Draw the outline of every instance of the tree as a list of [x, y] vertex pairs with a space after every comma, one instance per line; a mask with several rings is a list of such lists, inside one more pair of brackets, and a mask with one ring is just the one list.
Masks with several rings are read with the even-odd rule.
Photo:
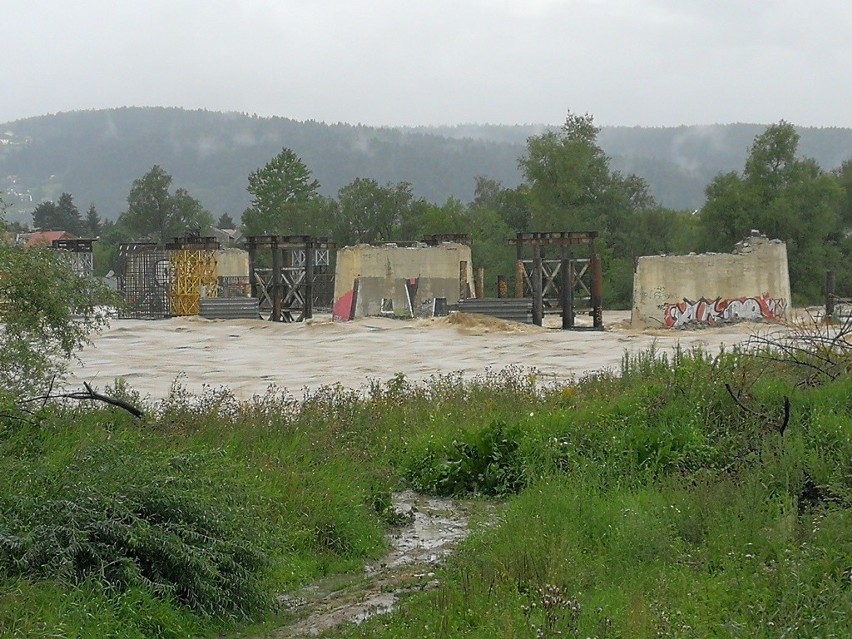
[[173, 178], [156, 164], [145, 176], [134, 181], [129, 194], [127, 211], [120, 216], [119, 223], [138, 238], [147, 238], [165, 245], [171, 238], [185, 235], [189, 230], [198, 232], [212, 225], [212, 215], [203, 207], [199, 201], [191, 197], [185, 189], [178, 188], [173, 195], [169, 190]]
[[59, 220], [59, 214], [57, 205], [52, 201], [46, 200], [38, 204], [32, 212], [33, 220], [33, 228], [38, 229], [48, 230], [55, 229], [59, 229], [63, 226]]
[[835, 266], [837, 291], [852, 292], [852, 159], [848, 159], [834, 172], [841, 190], [841, 200], [839, 208], [839, 242], [842, 253], [841, 261]]
[[512, 230], [504, 221], [499, 213], [489, 208], [470, 207], [467, 213], [466, 229], [470, 232], [472, 243], [472, 259], [475, 266], [484, 268], [487, 275], [486, 283], [486, 296], [497, 297], [497, 287], [496, 280], [498, 275], [503, 275], [511, 281], [515, 269], [516, 249], [505, 241], [512, 235]]
[[313, 178], [309, 169], [292, 150], [285, 148], [264, 166], [249, 175], [247, 189], [251, 196], [251, 206], [243, 213], [242, 222], [246, 235], [279, 234], [315, 234], [322, 229], [318, 214], [322, 208], [318, 191], [319, 183]]
[[603, 233], [617, 233], [623, 225], [625, 218], [633, 212], [656, 205], [643, 179], [633, 175], [627, 177], [610, 170], [608, 158], [596, 142], [599, 131], [590, 115], [577, 115], [569, 112], [564, 125], [557, 131], [549, 131], [528, 140], [527, 155], [519, 161], [529, 187], [529, 200], [532, 211], [531, 223], [540, 230], [597, 230]]
[[530, 230], [531, 221], [530, 200], [527, 185], [520, 185], [513, 189], [503, 189], [499, 181], [481, 176], [477, 176], [475, 180], [475, 189], [474, 200], [470, 206], [471, 211], [481, 209], [489, 210], [498, 213], [502, 223], [509, 227], [510, 231], [521, 232]]
[[527, 195], [531, 213], [530, 224], [537, 231], [599, 231], [602, 243], [599, 247], [605, 274], [605, 303], [629, 305], [632, 286], [633, 260], [638, 254], [632, 235], [636, 213], [654, 207], [655, 203], [644, 180], [634, 175], [626, 176], [610, 169], [609, 159], [597, 143], [598, 130], [590, 115], [577, 115], [569, 112], [564, 125], [557, 131], [549, 131], [529, 139], [527, 155], [519, 161], [528, 184]]
[[503, 189], [500, 181], [485, 177], [480, 175], [475, 177], [475, 184], [474, 199], [470, 206], [474, 208], [497, 210], [500, 204], [500, 199]]
[[66, 372], [68, 359], [88, 341], [88, 335], [106, 324], [105, 314], [98, 312], [98, 305], [108, 299], [108, 293], [97, 281], [77, 275], [59, 252], [44, 248], [25, 248], [0, 245], [0, 299], [5, 301], [1, 331], [3, 347], [0, 351], [0, 394], [18, 398], [43, 392], [52, 384], [55, 378], [62, 378]]
[[403, 221], [409, 216], [411, 208], [415, 200], [411, 184], [404, 182], [382, 186], [372, 179], [358, 178], [339, 190], [334, 220], [334, 234], [336, 241], [347, 243], [369, 243], [396, 239]]
[[88, 209], [84, 225], [84, 234], [91, 238], [96, 238], [100, 236], [102, 227], [102, 222], [93, 202]]
[[841, 202], [839, 211], [840, 219], [844, 232], [848, 231], [852, 232], [852, 157], [843, 163], [835, 172], [841, 191]]
[[727, 251], [755, 228], [771, 237], [782, 239], [787, 243], [791, 287], [804, 302], [820, 300], [824, 271], [841, 262], [839, 207], [842, 200], [842, 190], [835, 175], [824, 173], [814, 160], [797, 158], [799, 136], [792, 124], [782, 121], [769, 127], [753, 141], [742, 175], [732, 172], [717, 176], [706, 189], [707, 201], [700, 214], [707, 249]]
[[468, 211], [461, 201], [451, 196], [445, 202], [442, 206], [429, 205], [425, 212], [421, 217], [419, 235], [423, 236], [447, 234], [462, 234], [469, 233], [470, 227], [468, 216]]
[[219, 218], [217, 222], [217, 228], [222, 229], [235, 229], [237, 225], [231, 216], [227, 213], [223, 213]]
[[37, 205], [32, 214], [34, 227], [43, 230], [63, 230], [78, 236], [83, 233], [84, 225], [78, 209], [74, 203], [72, 195], [64, 191], [57, 202], [49, 201], [44, 201]]
[[70, 193], [64, 192], [60, 196], [57, 205], [58, 210], [66, 230], [78, 236], [82, 235], [84, 226], [80, 211], [74, 203], [73, 198]]

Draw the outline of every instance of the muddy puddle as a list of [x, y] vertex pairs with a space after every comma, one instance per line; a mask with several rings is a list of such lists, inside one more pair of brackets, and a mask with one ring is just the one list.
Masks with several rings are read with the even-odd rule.
[[275, 630], [267, 636], [281, 638], [318, 636], [336, 627], [351, 623], [359, 624], [373, 616], [391, 612], [403, 594], [433, 589], [441, 584], [434, 574], [438, 566], [470, 532], [471, 505], [462, 501], [427, 497], [407, 491], [393, 495], [394, 507], [400, 512], [413, 514], [411, 522], [396, 530], [388, 537], [392, 548], [382, 559], [366, 566], [363, 574], [333, 576], [312, 584], [295, 593], [279, 596], [281, 607], [295, 614], [295, 619], [290, 625]]

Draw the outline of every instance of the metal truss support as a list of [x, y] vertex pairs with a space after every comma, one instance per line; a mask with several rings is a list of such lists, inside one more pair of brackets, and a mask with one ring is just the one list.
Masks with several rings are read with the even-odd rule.
[[123, 295], [125, 302], [119, 310], [119, 317], [134, 319], [162, 319], [171, 315], [169, 296], [170, 283], [168, 258], [164, 248], [154, 243], [126, 243], [119, 245], [118, 256], [117, 283], [119, 292]]
[[[290, 322], [301, 321], [312, 318], [316, 301], [330, 308], [333, 291], [333, 272], [331, 268], [331, 254], [334, 245], [327, 239], [304, 235], [292, 236], [271, 236], [249, 236], [246, 240], [249, 256], [249, 267], [252, 297], [258, 298], [261, 315], [272, 321]], [[271, 264], [271, 268], [262, 266], [262, 263]]]
[[[593, 328], [603, 329], [602, 302], [602, 275], [600, 257], [596, 251], [595, 241], [598, 235], [597, 231], [576, 232], [520, 233], [508, 242], [516, 247], [515, 297], [519, 298], [531, 296], [533, 324], [542, 325], [544, 315], [548, 309], [560, 308], [562, 316], [562, 329], [567, 330], [576, 330], [575, 317], [578, 312], [586, 312], [593, 317]], [[584, 252], [586, 256], [575, 256], [578, 251]], [[587, 303], [580, 307], [579, 302]]]
[[93, 239], [59, 239], [52, 242], [51, 247], [52, 249], [61, 251], [66, 257], [74, 272], [81, 276], [90, 277], [94, 276], [93, 249], [93, 243], [97, 240]]

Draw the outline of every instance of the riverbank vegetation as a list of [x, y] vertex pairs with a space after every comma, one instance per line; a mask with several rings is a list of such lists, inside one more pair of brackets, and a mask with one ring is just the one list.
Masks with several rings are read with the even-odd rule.
[[264, 631], [287, 623], [287, 613], [276, 609], [276, 597], [327, 574], [361, 570], [365, 561], [380, 557], [395, 516], [387, 501], [390, 491], [406, 485], [428, 493], [505, 500], [498, 522], [471, 537], [440, 574], [439, 588], [406, 599], [398, 611], [348, 631], [353, 636], [587, 637], [844, 636], [852, 609], [852, 396], [850, 347], [841, 339], [832, 351], [730, 352], [713, 358], [701, 352], [652, 352], [625, 358], [620, 371], [602, 372], [555, 388], [528, 370], [493, 371], [469, 382], [451, 374], [417, 386], [402, 377], [354, 390], [332, 387], [298, 397], [274, 390], [243, 405], [222, 389], [191, 398], [177, 383], [166, 402], [150, 407], [122, 383], [103, 392], [147, 409], [141, 420], [115, 406], [4, 401], [0, 416], [0, 629], [2, 636], [213, 636]]

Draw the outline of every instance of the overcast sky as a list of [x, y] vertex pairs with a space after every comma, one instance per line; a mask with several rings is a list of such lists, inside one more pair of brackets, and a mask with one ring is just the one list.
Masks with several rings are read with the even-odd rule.
[[298, 120], [393, 125], [562, 123], [567, 111], [592, 114], [599, 125], [666, 125], [744, 122], [767, 124], [783, 119], [801, 126], [852, 126], [852, 0], [102, 0], [0, 0], [2, 26], [0, 122], [62, 111], [130, 106], [172, 106], [284, 116]]

